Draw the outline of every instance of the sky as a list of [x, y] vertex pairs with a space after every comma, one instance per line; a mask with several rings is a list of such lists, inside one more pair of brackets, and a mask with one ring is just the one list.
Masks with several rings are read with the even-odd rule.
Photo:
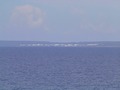
[[43, 41], [62, 42], [70, 42], [91, 41], [120, 41], [120, 0], [0, 0], [0, 40], [21, 41]]

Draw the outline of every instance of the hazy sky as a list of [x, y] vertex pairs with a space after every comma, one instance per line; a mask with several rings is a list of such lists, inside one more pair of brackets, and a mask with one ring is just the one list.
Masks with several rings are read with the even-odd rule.
[[0, 40], [17, 40], [46, 41], [57, 41], [61, 42], [66, 41], [111, 41], [116, 41], [120, 40], [120, 0], [0, 0]]

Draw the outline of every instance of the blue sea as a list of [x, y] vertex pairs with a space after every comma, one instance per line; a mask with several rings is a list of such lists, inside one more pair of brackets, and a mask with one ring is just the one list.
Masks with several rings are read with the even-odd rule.
[[1, 47], [0, 50], [0, 90], [120, 90], [120, 48], [114, 47], [78, 47], [80, 48], [74, 47], [23, 47]]

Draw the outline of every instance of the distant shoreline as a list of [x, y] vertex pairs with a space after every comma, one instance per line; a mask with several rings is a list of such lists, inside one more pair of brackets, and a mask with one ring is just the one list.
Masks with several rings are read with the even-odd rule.
[[55, 42], [41, 41], [0, 41], [0, 47], [120, 47], [120, 41], [103, 41], [89, 42]]

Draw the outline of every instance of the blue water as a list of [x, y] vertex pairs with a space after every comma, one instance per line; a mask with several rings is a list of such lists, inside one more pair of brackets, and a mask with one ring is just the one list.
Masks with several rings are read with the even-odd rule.
[[23, 48], [25, 47], [19, 48], [10, 48], [3, 47], [5, 48], [0, 48], [0, 90], [120, 90], [120, 48], [86, 48], [68, 48], [60, 47], [62, 48], [56, 47], [57, 48], [52, 47], [40, 48]]

